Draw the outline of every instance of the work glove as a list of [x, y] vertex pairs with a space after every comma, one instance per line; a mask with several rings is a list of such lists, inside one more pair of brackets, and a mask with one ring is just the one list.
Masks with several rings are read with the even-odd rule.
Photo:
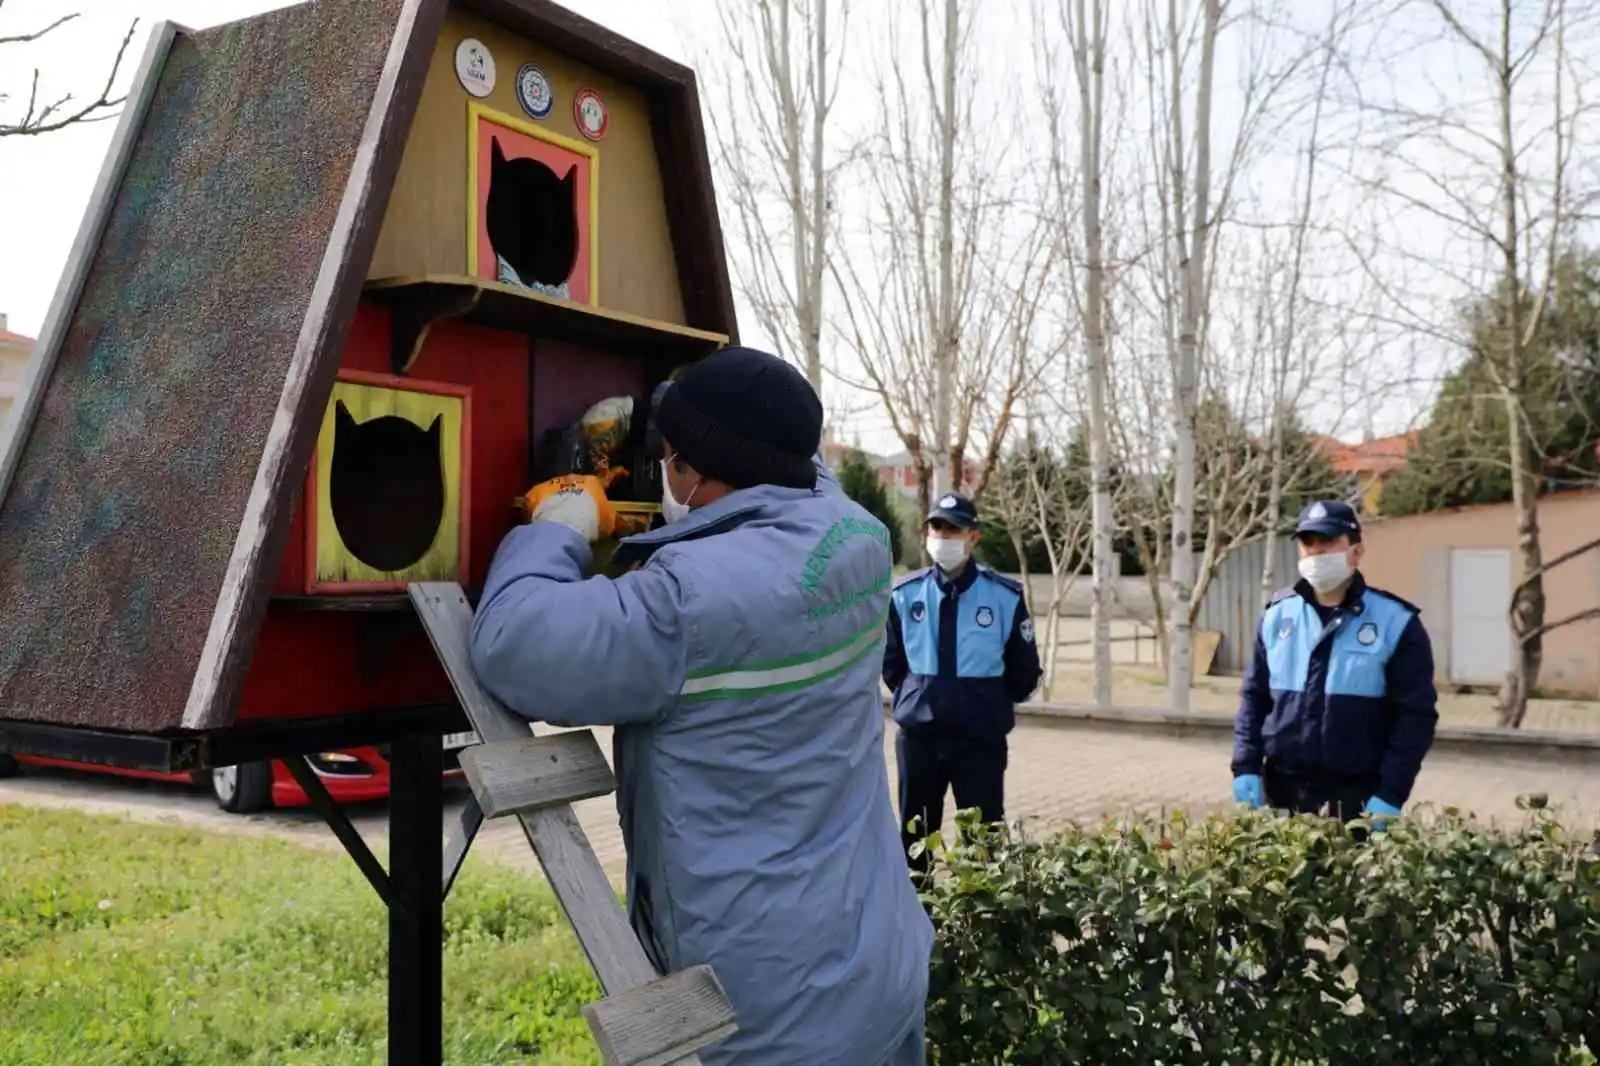
[[1233, 781], [1233, 797], [1236, 802], [1248, 805], [1253, 808], [1260, 808], [1264, 803], [1264, 790], [1261, 776], [1256, 774], [1243, 774], [1235, 777]]
[[1400, 817], [1402, 813], [1401, 809], [1373, 795], [1367, 802], [1362, 812], [1373, 821], [1373, 828], [1375, 832], [1383, 832], [1387, 827], [1387, 823], [1392, 819]]
[[600, 478], [590, 475], [564, 475], [539, 484], [529, 491], [524, 498], [524, 507], [532, 522], [549, 522], [568, 527], [590, 543], [613, 536], [615, 526], [615, 514], [613, 506], [605, 494], [604, 484]]

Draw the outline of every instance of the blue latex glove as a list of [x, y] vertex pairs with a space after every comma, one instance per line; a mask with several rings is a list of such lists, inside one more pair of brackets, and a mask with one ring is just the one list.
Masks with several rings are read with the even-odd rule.
[[1261, 776], [1254, 774], [1243, 774], [1234, 778], [1232, 787], [1233, 797], [1236, 802], [1246, 804], [1253, 808], [1258, 808], [1264, 805], [1264, 790]]
[[1389, 820], [1400, 817], [1402, 813], [1401, 809], [1373, 795], [1366, 803], [1363, 813], [1371, 818], [1375, 832], [1381, 832], [1385, 830]]

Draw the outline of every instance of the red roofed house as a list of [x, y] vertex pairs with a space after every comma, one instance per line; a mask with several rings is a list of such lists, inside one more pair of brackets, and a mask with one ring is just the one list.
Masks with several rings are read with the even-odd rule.
[[34, 343], [33, 339], [8, 331], [5, 314], [0, 314], [0, 443], [8, 437], [12, 408], [20, 398], [23, 377]]
[[1383, 485], [1404, 463], [1408, 452], [1417, 445], [1417, 433], [1411, 432], [1351, 444], [1329, 437], [1315, 437], [1314, 445], [1339, 474], [1355, 479], [1360, 488], [1362, 514], [1370, 516], [1380, 514]]
[[[867, 452], [863, 452], [883, 484], [906, 500], [916, 501], [917, 495], [917, 467], [909, 452], [902, 451], [886, 458]], [[837, 471], [846, 452], [859, 449], [855, 446], [839, 441], [830, 426], [825, 432], [821, 448], [824, 461], [831, 470]], [[977, 481], [980, 465], [972, 460], [966, 460], [961, 491], [970, 494]]]

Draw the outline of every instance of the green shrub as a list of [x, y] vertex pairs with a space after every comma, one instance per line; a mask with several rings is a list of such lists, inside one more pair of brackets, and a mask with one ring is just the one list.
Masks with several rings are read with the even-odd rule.
[[1364, 845], [1336, 821], [1263, 815], [1112, 822], [1039, 841], [965, 820], [957, 841], [928, 840], [936, 855], [934, 886], [925, 893], [937, 930], [927, 1015], [934, 1063], [944, 1066], [1276, 1063], [1285, 1066], [1406, 1066], [1591, 1062], [1580, 1048], [1600, 1049], [1600, 838], [1576, 840], [1534, 802], [1526, 826], [1499, 830], [1457, 812], [1409, 817]]

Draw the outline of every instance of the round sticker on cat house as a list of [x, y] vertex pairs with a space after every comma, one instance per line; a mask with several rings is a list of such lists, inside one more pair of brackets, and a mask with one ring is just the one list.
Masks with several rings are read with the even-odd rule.
[[586, 88], [577, 93], [574, 100], [574, 118], [580, 132], [591, 141], [598, 141], [604, 137], [609, 123], [609, 116], [602, 98], [597, 90]]
[[547, 117], [553, 106], [554, 95], [552, 86], [547, 75], [536, 65], [530, 63], [522, 66], [517, 74], [516, 87], [519, 103], [529, 116], [541, 119]]
[[597, 270], [595, 227], [597, 215], [597, 149], [527, 121], [473, 104], [469, 107], [468, 260], [470, 275], [546, 295], [588, 304], [597, 303]]
[[477, 99], [487, 97], [493, 90], [496, 79], [495, 60], [486, 45], [474, 38], [466, 38], [459, 43], [455, 55], [455, 67], [458, 78], [466, 91]]

